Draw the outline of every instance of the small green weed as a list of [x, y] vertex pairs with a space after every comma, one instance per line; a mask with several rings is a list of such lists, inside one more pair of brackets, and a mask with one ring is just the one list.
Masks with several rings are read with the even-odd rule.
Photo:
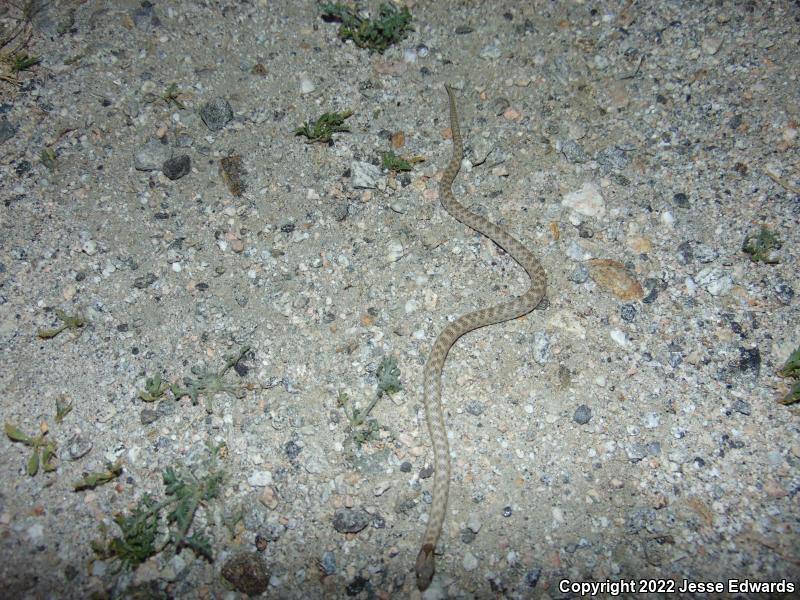
[[160, 97], [168, 106], [172, 104], [176, 106], [180, 109], [185, 109], [184, 104], [178, 99], [181, 93], [177, 86], [177, 84], [173, 82], [166, 88], [165, 93]]
[[408, 161], [390, 151], [391, 152], [384, 153], [382, 157], [382, 163], [383, 167], [390, 171], [400, 172], [401, 171], [410, 171], [412, 168], [412, 164]]
[[55, 151], [52, 148], [46, 147], [41, 150], [40, 155], [40, 162], [49, 170], [53, 170], [56, 166], [57, 156]]
[[16, 75], [18, 73], [22, 71], [28, 70], [32, 67], [40, 63], [42, 59], [39, 57], [30, 56], [25, 53], [19, 53], [21, 54], [16, 54], [11, 57], [11, 64], [10, 68], [12, 73]]
[[368, 416], [384, 393], [390, 395], [402, 389], [400, 381], [400, 371], [395, 358], [386, 356], [381, 362], [376, 372], [378, 385], [375, 396], [365, 410], [352, 407], [348, 411], [349, 397], [342, 391], [337, 398], [337, 404], [344, 412], [350, 424], [350, 433], [345, 441], [344, 446], [348, 448], [353, 444], [360, 447], [367, 442], [377, 440], [379, 432], [382, 427], [377, 420]]
[[782, 243], [775, 233], [766, 227], [762, 227], [757, 234], [748, 235], [745, 239], [742, 246], [742, 250], [749, 255], [753, 262], [763, 262], [769, 264], [776, 264], [780, 261], [776, 251], [782, 247]]
[[55, 399], [56, 412], [55, 419], [56, 423], [61, 424], [65, 416], [70, 413], [73, 409], [73, 404], [66, 401], [66, 397], [59, 397]]
[[105, 484], [118, 478], [122, 472], [122, 464], [118, 461], [108, 465], [106, 471], [89, 473], [83, 478], [73, 484], [74, 491], [81, 491], [89, 489], [93, 489], [98, 486]]
[[58, 327], [50, 329], [41, 329], [37, 331], [37, 335], [39, 338], [46, 339], [54, 338], [62, 332], [68, 329], [73, 331], [76, 338], [80, 335], [79, 329], [83, 327], [86, 323], [85, 319], [79, 314], [72, 316], [67, 315], [65, 312], [59, 309], [54, 309], [57, 316], [63, 323]]
[[376, 372], [378, 384], [377, 394], [379, 398], [384, 393], [390, 395], [401, 390], [402, 386], [399, 379], [400, 375], [400, 371], [395, 358], [390, 356], [383, 359], [380, 364]]
[[800, 346], [790, 356], [786, 363], [778, 373], [781, 377], [791, 378], [795, 380], [788, 394], [778, 401], [783, 404], [792, 404], [800, 401]]
[[399, 9], [389, 4], [380, 4], [378, 19], [362, 18], [355, 9], [341, 3], [326, 3], [321, 6], [323, 19], [327, 21], [341, 21], [338, 35], [343, 40], [351, 39], [358, 47], [365, 48], [382, 54], [389, 46], [402, 40], [409, 28], [412, 18], [410, 11], [405, 7]]
[[[98, 560], [118, 560], [123, 566], [134, 567], [170, 546], [178, 553], [187, 547], [210, 562], [214, 559], [210, 540], [203, 532], [193, 531], [192, 524], [197, 511], [202, 506], [208, 510], [210, 501], [220, 497], [227, 475], [215, 462], [221, 447], [211, 448], [211, 457], [200, 466], [205, 475], [199, 476], [187, 469], [176, 470], [173, 466], [165, 469], [162, 474], [166, 497], [160, 502], [148, 495], [144, 496], [130, 515], [116, 514], [113, 519], [122, 534], [110, 540], [105, 539], [93, 541], [92, 547]], [[159, 542], [159, 526], [163, 520], [166, 524], [166, 531]]]
[[353, 114], [353, 110], [338, 113], [334, 112], [330, 113], [325, 113], [317, 119], [314, 123], [308, 122], [302, 126], [295, 129], [294, 132], [295, 136], [303, 135], [308, 138], [306, 143], [311, 143], [315, 142], [328, 143], [332, 141], [332, 134], [339, 132], [348, 132], [351, 130], [343, 122]]
[[57, 467], [54, 462], [56, 455], [57, 444], [53, 441], [45, 438], [49, 430], [46, 424], [42, 424], [39, 435], [34, 437], [27, 435], [15, 426], [9, 423], [5, 423], [5, 433], [12, 441], [21, 443], [31, 448], [32, 452], [27, 463], [26, 470], [27, 474], [32, 477], [36, 475], [41, 465], [45, 473], [55, 471]]
[[224, 392], [241, 398], [244, 392], [241, 386], [230, 384], [224, 381], [224, 377], [230, 368], [236, 365], [250, 349], [249, 346], [244, 346], [237, 354], [227, 357], [224, 367], [219, 371], [213, 371], [197, 366], [191, 368], [191, 373], [197, 378], [184, 377], [184, 387], [162, 381], [160, 373], [146, 379], [145, 388], [138, 393], [138, 397], [145, 402], [153, 402], [163, 397], [166, 391], [170, 391], [176, 400], [185, 396], [190, 396], [193, 406], [198, 404], [200, 395], [205, 396], [205, 407], [208, 414], [213, 412], [212, 398], [215, 394]]

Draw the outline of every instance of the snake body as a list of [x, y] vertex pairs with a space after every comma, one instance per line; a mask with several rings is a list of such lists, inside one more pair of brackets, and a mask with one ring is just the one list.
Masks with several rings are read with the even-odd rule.
[[447, 506], [450, 477], [450, 464], [449, 447], [441, 403], [441, 381], [443, 369], [449, 350], [462, 335], [479, 328], [513, 319], [529, 313], [539, 304], [546, 291], [546, 275], [540, 262], [526, 246], [500, 227], [481, 216], [472, 212], [457, 201], [452, 192], [452, 185], [459, 170], [463, 155], [463, 142], [460, 131], [454, 91], [451, 87], [445, 85], [449, 101], [449, 113], [453, 147], [452, 157], [444, 171], [439, 186], [439, 194], [443, 207], [452, 217], [490, 239], [507, 252], [527, 273], [531, 281], [529, 289], [522, 295], [508, 302], [474, 311], [464, 315], [447, 325], [434, 342], [424, 373], [424, 403], [428, 427], [434, 454], [434, 481], [429, 517], [415, 567], [418, 589], [425, 590], [430, 584], [435, 571], [434, 551], [441, 533]]

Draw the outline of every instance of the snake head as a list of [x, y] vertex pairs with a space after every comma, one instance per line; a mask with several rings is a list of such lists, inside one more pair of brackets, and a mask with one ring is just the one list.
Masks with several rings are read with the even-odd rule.
[[422, 591], [426, 590], [429, 586], [432, 580], [435, 570], [434, 552], [435, 548], [432, 544], [424, 544], [420, 550], [416, 560], [415, 569], [418, 589]]

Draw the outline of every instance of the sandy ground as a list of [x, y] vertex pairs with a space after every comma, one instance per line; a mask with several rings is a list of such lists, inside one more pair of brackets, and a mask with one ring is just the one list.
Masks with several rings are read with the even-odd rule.
[[[605, 582], [658, 599], [686, 595], [696, 582], [724, 582], [714, 597], [760, 597], [743, 579], [775, 594], [800, 584], [800, 433], [796, 408], [777, 403], [790, 384], [776, 374], [800, 341], [797, 291], [800, 268], [799, 7], [791, 2], [411, 2], [413, 31], [381, 55], [342, 41], [313, 1], [44, 2], [32, 16], [25, 53], [42, 60], [0, 87], [0, 411], [4, 422], [55, 446], [55, 459], [27, 474], [32, 448], [5, 435], [0, 443], [0, 571], [5, 598], [236, 597], [243, 591], [278, 598], [418, 598], [412, 568], [430, 504], [431, 455], [421, 396], [421, 372], [433, 340], [450, 319], [525, 291], [526, 275], [500, 248], [453, 220], [438, 204], [438, 178], [451, 153], [443, 83], [456, 87], [467, 149], [455, 196], [531, 245], [548, 273], [547, 301], [528, 316], [466, 335], [449, 354], [442, 393], [454, 462], [450, 502], [430, 598], [565, 598], [580, 595], [566, 582]], [[212, 555], [169, 543], [168, 505], [159, 517], [156, 554], [135, 567], [92, 551], [91, 541], [121, 536], [113, 517], [170, 497], [162, 478], [169, 467], [204, 481], [218, 468], [227, 474], [220, 488], [199, 504], [188, 532], [206, 535]], [[354, 111], [331, 144], [306, 144], [295, 128], [330, 111]], [[398, 362], [402, 391], [380, 397], [363, 424], [354, 423], [354, 410], [364, 412], [381, 389], [379, 366], [390, 356]], [[781, 241], [755, 262], [742, 245], [764, 227]], [[93, 489], [74, 492], [73, 483], [118, 461], [120, 476]], [[422, 157], [409, 173], [389, 173], [380, 162], [391, 149], [405, 158]], [[226, 389], [176, 400], [166, 383], [188, 390], [187, 378]], [[46, 340], [36, 333], [63, 323], [56, 310], [86, 321]], [[20, 7], [4, 3], [0, 13], [7, 32], [23, 17]], [[216, 372], [247, 348], [221, 379], [203, 378], [196, 367]], [[147, 403], [139, 395], [157, 373], [164, 380]], [[73, 409], [56, 421], [56, 402]], [[222, 447], [214, 466], [206, 446]]]

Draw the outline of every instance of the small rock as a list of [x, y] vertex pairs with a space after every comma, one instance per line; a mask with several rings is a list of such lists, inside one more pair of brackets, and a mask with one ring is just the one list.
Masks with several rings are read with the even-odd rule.
[[166, 144], [155, 138], [151, 138], [144, 144], [136, 148], [134, 154], [134, 169], [141, 171], [153, 171], [161, 169], [163, 164], [172, 157], [172, 149]]
[[262, 487], [266, 486], [271, 485], [273, 480], [271, 471], [254, 471], [247, 479], [248, 484], [253, 487]]
[[258, 553], [240, 553], [232, 557], [222, 566], [221, 575], [238, 591], [251, 596], [257, 595], [266, 591], [269, 585], [270, 575], [265, 563]]
[[741, 414], [749, 416], [751, 413], [751, 408], [750, 404], [746, 401], [741, 399], [737, 399], [733, 404], [733, 410]]
[[629, 322], [634, 322], [637, 312], [636, 307], [632, 304], [625, 304], [620, 307], [620, 316], [624, 321]]
[[581, 164], [585, 163], [590, 159], [582, 147], [577, 142], [570, 140], [568, 140], [561, 143], [561, 151], [567, 160], [572, 163]]
[[748, 348], [740, 347], [739, 350], [740, 355], [739, 366], [739, 370], [744, 373], [751, 373], [758, 376], [760, 372], [761, 360], [760, 352], [758, 347]]
[[584, 283], [588, 280], [589, 276], [589, 268], [584, 264], [580, 264], [575, 267], [568, 278], [575, 283], [580, 284]]
[[595, 155], [595, 159], [603, 170], [605, 172], [618, 172], [624, 170], [630, 162], [627, 151], [619, 146], [610, 146], [601, 150]]
[[593, 280], [601, 287], [611, 292], [620, 299], [625, 301], [638, 300], [644, 297], [644, 292], [638, 281], [630, 274], [622, 263], [608, 259], [592, 259], [591, 264], [590, 274]]
[[233, 112], [231, 107], [227, 100], [221, 97], [217, 97], [209, 101], [201, 108], [200, 113], [201, 118], [208, 128], [212, 131], [217, 131], [222, 129], [233, 117]]
[[259, 497], [259, 501], [264, 505], [273, 510], [278, 507], [278, 500], [277, 496], [273, 487], [268, 485], [264, 487], [264, 489]]
[[707, 267], [695, 275], [694, 280], [699, 286], [703, 287], [713, 296], [718, 296], [727, 293], [732, 288], [733, 282], [732, 276], [726, 272], [720, 269], [711, 267]]
[[491, 44], [483, 47], [479, 52], [479, 57], [488, 60], [492, 60], [500, 58], [502, 54], [501, 49], [495, 44]]
[[377, 181], [381, 176], [381, 170], [378, 166], [362, 161], [351, 161], [351, 179], [353, 188], [368, 189], [377, 189]]
[[157, 280], [157, 276], [152, 273], [147, 273], [146, 275], [135, 278], [133, 283], [133, 287], [139, 289], [143, 289], [152, 285]]
[[83, 457], [90, 452], [93, 446], [91, 441], [78, 434], [74, 435], [68, 443], [68, 453], [71, 460], [77, 460]]
[[587, 182], [577, 191], [564, 194], [562, 198], [562, 206], [570, 208], [581, 214], [599, 219], [605, 215], [605, 203], [599, 188], [595, 183]]
[[480, 402], [476, 400], [471, 400], [466, 403], [465, 408], [466, 412], [474, 416], [480, 416], [485, 410], [485, 406]]
[[319, 564], [323, 571], [325, 575], [331, 575], [335, 574], [336, 570], [336, 566], [335, 557], [334, 553], [330, 551], [323, 552], [323, 554], [319, 562]]
[[479, 562], [477, 558], [470, 552], [466, 552], [463, 559], [462, 564], [465, 571], [471, 571], [475, 570], [478, 566]]
[[15, 126], [10, 123], [6, 117], [2, 117], [0, 120], [0, 144], [5, 142], [12, 138], [16, 134], [17, 130]]
[[353, 509], [343, 508], [336, 511], [333, 518], [333, 525], [335, 530], [341, 533], [358, 533], [368, 526], [372, 518], [362, 509], [356, 508]]
[[148, 409], [143, 409], [140, 413], [140, 420], [143, 425], [147, 425], [152, 423], [156, 421], [160, 416], [156, 410]]
[[87, 255], [92, 256], [97, 252], [97, 242], [91, 239], [88, 239], [83, 242], [81, 246], [81, 250]]
[[473, 513], [469, 515], [467, 520], [466, 527], [471, 531], [476, 534], [480, 531], [482, 524], [479, 514]]
[[176, 180], [182, 178], [191, 171], [191, 163], [189, 155], [181, 155], [169, 159], [164, 162], [161, 169], [165, 176], [171, 180]]
[[311, 93], [315, 91], [316, 87], [312, 81], [307, 77], [301, 77], [300, 88], [301, 94], [306, 95]]
[[675, 205], [681, 208], [688, 208], [690, 204], [689, 205], [688, 195], [682, 192], [673, 194], [673, 201]]
[[549, 337], [543, 332], [537, 332], [534, 334], [533, 347], [533, 357], [536, 362], [541, 365], [545, 365], [549, 359], [550, 343]]
[[717, 53], [721, 46], [721, 40], [715, 37], [707, 36], [702, 39], [701, 46], [704, 52], [709, 55], [713, 55]]
[[573, 420], [577, 423], [582, 425], [587, 423], [591, 420], [592, 414], [591, 409], [587, 405], [583, 404], [576, 408], [575, 412], [573, 416]]

